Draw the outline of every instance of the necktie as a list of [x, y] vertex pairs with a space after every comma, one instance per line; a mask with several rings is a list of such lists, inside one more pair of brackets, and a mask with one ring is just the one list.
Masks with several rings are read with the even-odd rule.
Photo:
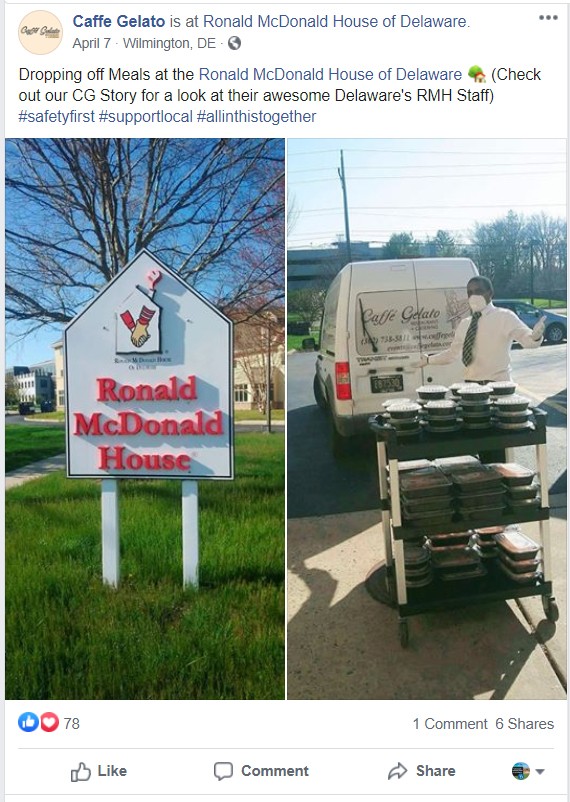
[[473, 352], [475, 340], [477, 332], [478, 322], [482, 312], [474, 312], [464, 340], [462, 356], [463, 365], [467, 366], [470, 365], [473, 360]]

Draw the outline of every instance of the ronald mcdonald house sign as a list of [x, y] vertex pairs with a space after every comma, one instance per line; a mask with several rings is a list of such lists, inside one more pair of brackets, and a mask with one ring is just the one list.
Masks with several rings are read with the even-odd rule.
[[149, 253], [141, 253], [66, 327], [65, 338], [67, 449], [68, 477], [231, 479], [233, 475], [232, 400], [232, 322]]
[[182, 479], [183, 545], [184, 582], [197, 584], [198, 562], [198, 519], [197, 480], [232, 480], [234, 459], [232, 412], [233, 394], [233, 350], [231, 321], [147, 251], [140, 252], [67, 326], [64, 337], [66, 388], [67, 474], [71, 478], [102, 478], [103, 579], [116, 586], [119, 580], [118, 480], [142, 478]]

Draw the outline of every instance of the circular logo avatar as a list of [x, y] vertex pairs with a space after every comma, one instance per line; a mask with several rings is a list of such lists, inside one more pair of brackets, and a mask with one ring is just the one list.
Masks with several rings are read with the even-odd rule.
[[33, 11], [24, 17], [19, 26], [19, 39], [24, 48], [33, 54], [42, 55], [53, 52], [60, 44], [62, 37], [62, 26], [58, 18], [53, 14], [47, 11]]
[[515, 779], [519, 780], [523, 780], [529, 777], [530, 771], [530, 767], [525, 763], [520, 762], [513, 765], [512, 770], [512, 774]]

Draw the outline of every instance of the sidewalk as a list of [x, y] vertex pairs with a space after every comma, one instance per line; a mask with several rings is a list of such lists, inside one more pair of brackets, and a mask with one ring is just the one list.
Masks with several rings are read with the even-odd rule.
[[[408, 649], [400, 647], [397, 611], [374, 600], [365, 589], [365, 578], [384, 561], [384, 545], [379, 512], [372, 511], [290, 520], [288, 527], [289, 580], [288, 585], [288, 699], [566, 699], [566, 495], [552, 496], [550, 526], [554, 592], [561, 614], [556, 626], [545, 620], [540, 597], [488, 603], [446, 612], [418, 615], [409, 619], [410, 640]], [[538, 538], [538, 523], [523, 525], [530, 537]]]
[[63, 470], [66, 466], [66, 461], [65, 454], [61, 454], [28, 465], [13, 471], [6, 474], [5, 485], [6, 490], [19, 486], [31, 480], [43, 477], [55, 471]]

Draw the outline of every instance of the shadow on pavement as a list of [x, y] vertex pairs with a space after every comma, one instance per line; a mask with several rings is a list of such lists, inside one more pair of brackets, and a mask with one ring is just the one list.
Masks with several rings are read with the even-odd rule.
[[[560, 604], [561, 618], [556, 627], [545, 620], [540, 597], [494, 602], [409, 617], [410, 644], [406, 650], [400, 646], [397, 611], [370, 594], [366, 579], [383, 565], [385, 554], [380, 512], [376, 510], [310, 518], [289, 519], [288, 531], [289, 582], [288, 587], [288, 699], [565, 699], [566, 632], [565, 615], [565, 568], [566, 540], [565, 509], [555, 510], [551, 530], [554, 569], [554, 593]], [[528, 535], [537, 538], [539, 524], [528, 525]], [[544, 645], [559, 669], [554, 671], [545, 654]]]
[[[337, 603], [332, 602], [338, 585], [327, 570], [302, 567], [295, 576], [308, 588], [309, 598], [288, 624], [288, 699], [444, 699], [565, 698], [553, 676], [550, 689], [544, 688], [549, 679], [543, 676], [542, 653], [516, 610], [504, 602], [487, 604], [463, 610], [417, 616], [410, 619], [410, 644], [406, 650], [400, 646], [396, 611], [371, 599], [362, 582]], [[553, 627], [548, 634], [543, 625], [541, 639], [552, 637]], [[529, 681], [529, 675], [540, 676], [540, 684]]]
[[567, 424], [567, 414], [549, 405], [552, 401], [555, 404], [566, 409], [567, 405], [567, 389], [565, 388], [556, 394], [546, 398], [545, 400], [538, 405], [547, 412], [548, 417], [547, 428], [566, 428]]
[[295, 518], [310, 516], [336, 514], [378, 508], [378, 484], [375, 445], [373, 437], [355, 440], [353, 453], [342, 460], [333, 460], [329, 440], [329, 421], [327, 415], [314, 404], [288, 411], [288, 460], [287, 465], [288, 487], [288, 517]]

